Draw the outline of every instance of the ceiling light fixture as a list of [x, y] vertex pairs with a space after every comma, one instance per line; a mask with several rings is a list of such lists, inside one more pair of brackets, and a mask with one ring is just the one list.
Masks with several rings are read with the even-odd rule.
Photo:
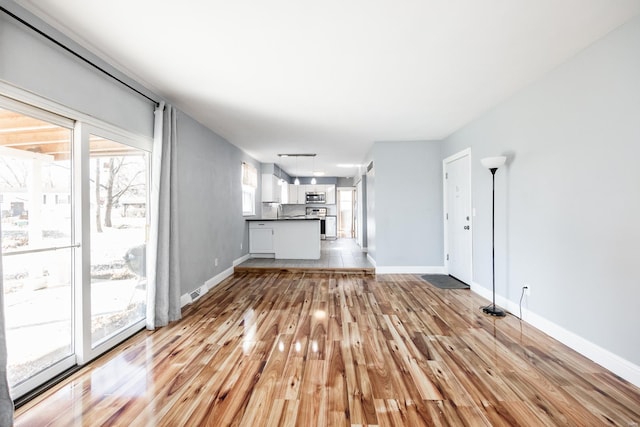
[[311, 184], [314, 185], [316, 185], [317, 181], [315, 177], [314, 171], [315, 169], [315, 154], [312, 160], [312, 175], [314, 175], [311, 180]]
[[[276, 155], [281, 158], [295, 157], [296, 161], [295, 162], [295, 169], [291, 175], [295, 175], [296, 177], [294, 181], [294, 185], [300, 185], [300, 181], [298, 176], [298, 157], [311, 157], [315, 158], [316, 154], [314, 153], [281, 153]], [[315, 184], [315, 177], [311, 181], [312, 184]], [[314, 165], [315, 161], [314, 159]]]

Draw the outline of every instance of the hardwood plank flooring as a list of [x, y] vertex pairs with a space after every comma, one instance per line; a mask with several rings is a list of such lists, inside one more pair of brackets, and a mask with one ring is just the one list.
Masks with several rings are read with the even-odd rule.
[[236, 273], [185, 310], [182, 320], [162, 329], [140, 333], [17, 410], [15, 426], [357, 426], [555, 426], [640, 425], [640, 390], [511, 315], [501, 319], [484, 315], [479, 308], [488, 302], [467, 290], [441, 290], [412, 275], [366, 275], [277, 271]]

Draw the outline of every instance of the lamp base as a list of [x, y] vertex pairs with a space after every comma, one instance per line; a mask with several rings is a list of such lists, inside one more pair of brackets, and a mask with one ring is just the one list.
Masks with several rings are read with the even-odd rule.
[[504, 311], [499, 308], [498, 308], [493, 304], [487, 306], [482, 309], [484, 313], [489, 314], [493, 316], [499, 317], [503, 317], [507, 314]]

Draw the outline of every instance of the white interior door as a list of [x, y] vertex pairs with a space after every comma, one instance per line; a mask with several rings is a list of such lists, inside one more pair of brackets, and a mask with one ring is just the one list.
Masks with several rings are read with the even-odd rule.
[[445, 262], [450, 275], [470, 285], [472, 278], [472, 221], [470, 167], [470, 159], [471, 155], [469, 149], [444, 160], [445, 217], [446, 247]]

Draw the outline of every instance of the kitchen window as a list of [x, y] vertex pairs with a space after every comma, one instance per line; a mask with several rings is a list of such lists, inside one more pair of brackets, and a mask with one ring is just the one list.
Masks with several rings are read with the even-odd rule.
[[257, 169], [248, 163], [242, 162], [242, 206], [243, 216], [250, 216], [255, 215], [255, 196], [257, 185]]

